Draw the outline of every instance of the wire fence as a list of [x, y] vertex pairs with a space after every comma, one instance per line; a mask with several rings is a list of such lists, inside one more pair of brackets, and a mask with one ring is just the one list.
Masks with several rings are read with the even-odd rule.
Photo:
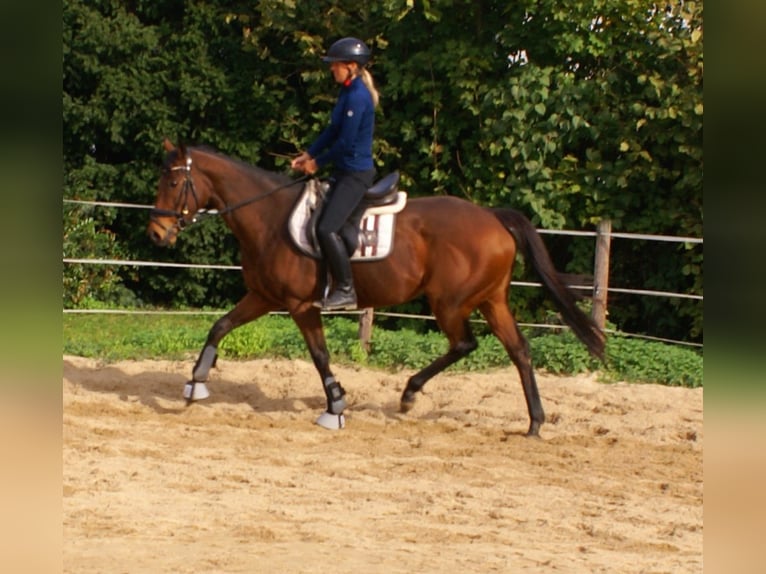
[[[137, 260], [126, 260], [103, 258], [73, 258], [63, 257], [63, 263], [68, 264], [143, 267], [202, 269], [211, 269], [229, 271], [241, 271], [241, 266], [233, 265], [200, 264]], [[214, 311], [192, 310], [186, 311], [127, 309], [64, 309], [63, 313], [76, 314], [80, 313], [166, 315], [222, 315], [227, 311]], [[697, 300], [703, 301], [703, 295], [642, 289], [622, 288], [609, 286], [606, 293], [619, 293], [646, 296]], [[609, 237], [635, 240], [658, 241], [691, 244], [703, 244], [703, 238], [612, 232]], [[152, 205], [64, 199], [64, 204], [70, 204], [99, 207], [139, 209], [152, 209]], [[702, 348], [703, 344], [638, 334], [625, 333], [620, 331], [619, 334], [630, 337]], [[591, 231], [537, 229], [540, 234], [594, 237], [598, 237], [598, 232]], [[406, 314], [382, 311], [375, 311], [379, 316], [434, 321], [435, 317], [431, 315]], [[531, 323], [519, 323], [521, 327], [548, 329], [565, 329], [564, 325], [558, 325]], [[513, 285], [518, 287], [541, 288], [542, 284], [538, 282], [530, 282], [514, 281]], [[593, 285], [569, 285], [572, 289], [589, 291], [593, 290]], [[327, 314], [363, 314], [364, 310], [348, 312], [330, 313]], [[604, 329], [608, 333], [618, 333], [613, 329]], [[484, 323], [483, 319], [474, 319], [475, 322]], [[284, 312], [276, 312], [272, 314], [287, 314]]]

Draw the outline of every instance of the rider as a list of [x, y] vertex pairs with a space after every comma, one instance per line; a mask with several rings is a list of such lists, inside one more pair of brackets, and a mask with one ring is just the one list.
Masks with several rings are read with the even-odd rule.
[[365, 67], [370, 58], [370, 51], [367, 45], [357, 38], [347, 37], [334, 42], [322, 60], [327, 63], [337, 83], [341, 84], [340, 92], [331, 115], [330, 125], [324, 129], [313, 144], [292, 161], [291, 167], [310, 175], [328, 163], [333, 163], [332, 181], [317, 227], [317, 238], [333, 278], [334, 289], [326, 299], [314, 303], [325, 310], [356, 309], [357, 303], [350, 262], [350, 251], [342, 237], [341, 231], [358, 206], [365, 192], [372, 184], [376, 173], [372, 156], [374, 124], [374, 110], [378, 102], [378, 94], [371, 75]]

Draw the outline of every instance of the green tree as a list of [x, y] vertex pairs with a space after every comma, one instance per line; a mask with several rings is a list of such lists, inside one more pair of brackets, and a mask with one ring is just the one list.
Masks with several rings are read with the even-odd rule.
[[[92, 2], [68, 1], [64, 3], [64, 139], [66, 180], [65, 197], [151, 204], [159, 171], [162, 138], [169, 135], [206, 143], [254, 162], [260, 160], [260, 141], [257, 136], [255, 106], [249, 104], [253, 72], [248, 59], [241, 57], [241, 31], [226, 22], [226, 8], [219, 3], [143, 2]], [[161, 252], [151, 246], [144, 235], [147, 213], [140, 210], [101, 211], [96, 226], [117, 236], [128, 258], [236, 264], [237, 244], [219, 222], [211, 222], [188, 233], [177, 249]], [[122, 281], [141, 298], [154, 304], [183, 305], [225, 305], [244, 290], [236, 273], [224, 274], [194, 270], [167, 273], [167, 269], [121, 269]]]
[[[508, 80], [513, 103], [501, 122], [491, 125], [490, 152], [506, 164], [509, 175], [506, 191], [508, 202], [529, 204], [545, 226], [586, 227], [608, 217], [619, 231], [690, 236], [702, 236], [702, 80], [703, 76], [702, 5], [692, 1], [660, 6], [644, 0], [601, 1], [564, 6], [554, 1], [513, 3], [503, 38], [509, 54], [525, 53], [525, 61], [517, 61]], [[613, 275], [624, 287], [702, 293], [702, 249], [633, 242], [615, 244]], [[702, 334], [702, 305], [643, 298], [614, 307], [612, 320], [643, 332], [664, 323], [663, 332], [675, 331], [674, 336]], [[500, 84], [489, 101], [493, 105], [509, 94]], [[687, 317], [687, 322], [667, 323], [672, 315]]]

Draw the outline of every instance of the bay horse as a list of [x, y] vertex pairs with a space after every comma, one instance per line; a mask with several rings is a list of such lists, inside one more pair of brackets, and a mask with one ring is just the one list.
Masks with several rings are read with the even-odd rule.
[[[605, 337], [590, 317], [576, 306], [576, 297], [555, 269], [540, 235], [524, 214], [509, 208], [486, 208], [453, 196], [411, 198], [396, 218], [394, 248], [386, 259], [351, 264], [360, 308], [374, 308], [397, 305], [424, 294], [439, 327], [449, 341], [448, 351], [409, 378], [400, 400], [401, 412], [408, 412], [427, 381], [478, 347], [468, 320], [472, 312], [478, 309], [518, 370], [530, 419], [527, 436], [537, 436], [545, 419], [528, 346], [507, 303], [517, 246], [533, 265], [565, 322], [593, 355], [604, 360]], [[215, 364], [219, 342], [234, 329], [270, 312], [286, 309], [301, 332], [324, 388], [328, 408], [316, 422], [327, 428], [342, 428], [346, 392], [332, 373], [320, 310], [312, 304], [323, 296], [323, 263], [299, 251], [289, 236], [285, 225], [302, 187], [299, 181], [228, 157], [206, 147], [176, 146], [164, 139], [165, 156], [156, 199], [147, 230], [152, 241], [161, 247], [174, 244], [181, 229], [195, 220], [197, 211], [216, 210], [239, 241], [242, 270], [247, 292], [235, 307], [214, 323], [194, 367], [187, 399], [206, 398], [208, 373]], [[205, 389], [200, 397], [193, 392], [196, 383]], [[338, 422], [328, 423], [327, 417], [336, 417]]]

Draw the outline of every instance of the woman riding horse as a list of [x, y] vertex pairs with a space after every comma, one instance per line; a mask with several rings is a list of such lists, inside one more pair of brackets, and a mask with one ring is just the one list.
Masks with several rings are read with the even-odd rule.
[[352, 37], [346, 37], [334, 43], [322, 60], [328, 64], [335, 80], [342, 87], [331, 115], [330, 124], [309, 148], [292, 161], [291, 167], [310, 175], [330, 162], [334, 168], [331, 187], [327, 196], [317, 228], [317, 238], [334, 281], [334, 289], [325, 299], [314, 303], [323, 310], [351, 310], [357, 308], [357, 297], [353, 282], [350, 259], [353, 248], [344, 242], [341, 230], [355, 213], [366, 190], [372, 185], [376, 171], [373, 164], [372, 149], [374, 126], [374, 110], [378, 102], [378, 95], [369, 72], [365, 67], [370, 58], [370, 51], [364, 42]]

